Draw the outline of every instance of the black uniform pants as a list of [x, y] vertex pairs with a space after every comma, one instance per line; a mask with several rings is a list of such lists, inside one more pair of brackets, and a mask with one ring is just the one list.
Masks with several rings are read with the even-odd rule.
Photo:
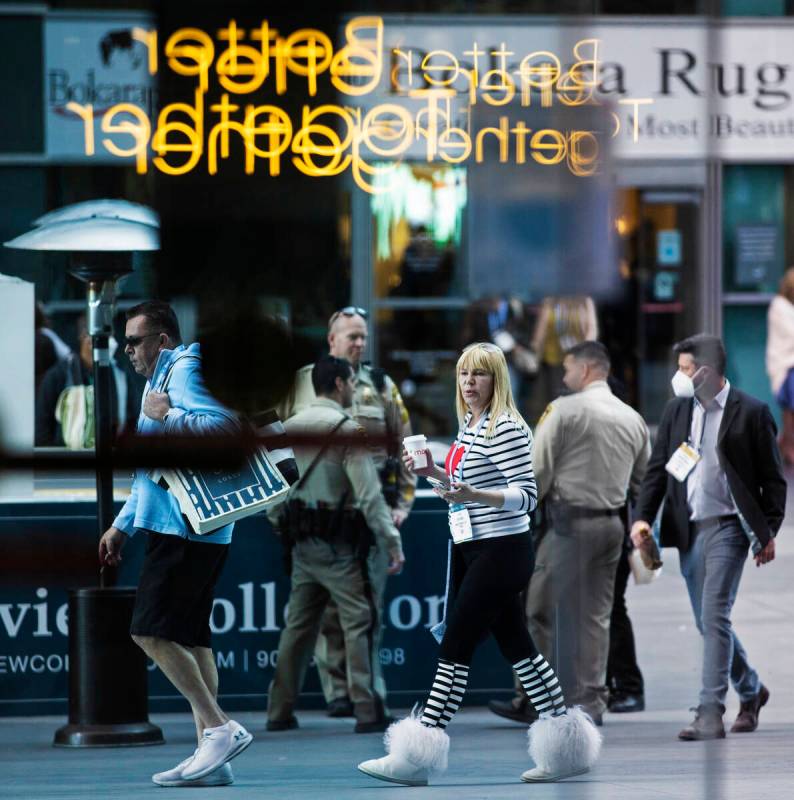
[[628, 557], [632, 547], [627, 537], [624, 543], [616, 573], [614, 597], [610, 621], [610, 640], [607, 670], [607, 684], [612, 695], [644, 695], [643, 677], [637, 662], [635, 643], [631, 621], [628, 615], [625, 596], [630, 570]]

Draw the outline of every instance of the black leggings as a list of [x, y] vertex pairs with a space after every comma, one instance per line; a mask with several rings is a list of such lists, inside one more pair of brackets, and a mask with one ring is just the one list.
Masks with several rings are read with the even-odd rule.
[[538, 652], [528, 632], [521, 595], [526, 589], [534, 569], [534, 551], [530, 534], [526, 532], [453, 545], [453, 578], [456, 591], [452, 606], [447, 612], [447, 627], [440, 648], [440, 658], [459, 665], [469, 665], [477, 645], [492, 633], [502, 653], [511, 665], [536, 656]]

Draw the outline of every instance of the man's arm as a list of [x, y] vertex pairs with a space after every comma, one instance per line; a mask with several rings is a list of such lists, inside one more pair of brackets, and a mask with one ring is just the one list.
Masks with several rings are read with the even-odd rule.
[[651, 454], [650, 436], [647, 427], [643, 421], [642, 423], [644, 431], [644, 442], [634, 462], [630, 478], [629, 489], [630, 496], [633, 498], [639, 497], [642, 482], [647, 472], [649, 459]]
[[137, 476], [133, 481], [130, 494], [119, 513], [112, 523], [113, 527], [127, 534], [130, 538], [135, 534], [134, 522], [136, 514], [138, 497]]
[[564, 443], [564, 422], [561, 411], [555, 403], [550, 403], [539, 420], [535, 430], [533, 453], [533, 467], [538, 490], [538, 502], [550, 491], [554, 478], [555, 456], [560, 453]]
[[[163, 427], [168, 434], [201, 436], [208, 435], [236, 434], [240, 432], [240, 423], [232, 412], [221, 405], [208, 391], [202, 377], [200, 366], [195, 359], [187, 359], [175, 368], [171, 383], [175, 388], [168, 393], [170, 406]], [[146, 402], [159, 395], [150, 392]], [[176, 377], [180, 377], [183, 385], [181, 389]]]
[[363, 435], [361, 447], [351, 447], [347, 449], [343, 463], [343, 468], [352, 487], [355, 499], [364, 516], [367, 525], [374, 533], [378, 546], [383, 547], [389, 552], [393, 565], [401, 565], [404, 560], [400, 535], [391, 518], [390, 510], [383, 497], [380, 482], [373, 459], [367, 451]]
[[757, 417], [754, 440], [756, 449], [755, 462], [757, 472], [757, 483], [761, 493], [761, 508], [773, 535], [777, 534], [782, 524], [785, 512], [787, 485], [783, 473], [779, 450], [776, 439], [777, 429], [769, 409], [765, 403]]
[[667, 473], [665, 467], [668, 460], [668, 451], [671, 432], [674, 403], [671, 402], [665, 407], [659, 427], [656, 440], [647, 464], [647, 469], [639, 490], [639, 495], [635, 508], [634, 516], [637, 522], [643, 521], [649, 525], [653, 523], [666, 491], [667, 483]]

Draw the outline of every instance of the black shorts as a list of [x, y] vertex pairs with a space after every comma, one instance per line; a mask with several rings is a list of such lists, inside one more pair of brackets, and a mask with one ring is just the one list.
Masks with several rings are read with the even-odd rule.
[[144, 561], [139, 580], [130, 631], [132, 635], [158, 637], [190, 647], [211, 647], [210, 623], [215, 587], [228, 554], [229, 544], [190, 541], [177, 536], [142, 530], [147, 538]]

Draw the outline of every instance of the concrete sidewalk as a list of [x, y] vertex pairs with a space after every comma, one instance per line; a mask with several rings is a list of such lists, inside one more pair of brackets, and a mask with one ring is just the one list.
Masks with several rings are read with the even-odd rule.
[[[210, 795], [214, 798], [331, 798], [339, 800], [385, 797], [404, 792], [427, 798], [492, 798], [496, 800], [531, 797], [540, 800], [637, 800], [668, 797], [688, 800], [784, 800], [794, 787], [794, 626], [790, 615], [794, 605], [794, 525], [787, 524], [779, 536], [777, 561], [761, 569], [748, 561], [733, 618], [737, 632], [772, 696], [755, 734], [729, 736], [725, 741], [684, 743], [676, 740], [677, 731], [692, 718], [688, 708], [697, 704], [701, 643], [693, 622], [675, 552], [667, 550], [663, 577], [650, 586], [630, 587], [628, 599], [647, 687], [647, 712], [629, 715], [605, 715], [603, 757], [591, 774], [559, 784], [529, 786], [518, 781], [520, 773], [531, 765], [526, 754], [525, 728], [498, 719], [482, 708], [464, 706], [450, 728], [452, 743], [449, 771], [426, 789], [409, 789], [375, 781], [355, 771], [358, 761], [382, 754], [380, 735], [354, 735], [352, 720], [330, 720], [318, 712], [301, 712], [299, 730], [276, 734], [264, 732], [264, 715], [248, 713], [236, 716], [257, 737], [249, 749], [232, 763], [237, 781], [229, 788], [179, 790], [179, 796]], [[65, 750], [51, 748], [53, 731], [65, 721], [61, 718], [15, 718], [0, 720], [0, 797], [118, 799], [159, 796], [163, 790], [150, 783], [151, 773], [169, 768], [188, 755], [195, 746], [192, 720], [185, 714], [153, 715], [167, 737], [166, 746], [100, 750]], [[730, 696], [726, 723], [731, 723], [738, 707], [736, 696]], [[505, 685], [511, 680], [506, 666]]]

